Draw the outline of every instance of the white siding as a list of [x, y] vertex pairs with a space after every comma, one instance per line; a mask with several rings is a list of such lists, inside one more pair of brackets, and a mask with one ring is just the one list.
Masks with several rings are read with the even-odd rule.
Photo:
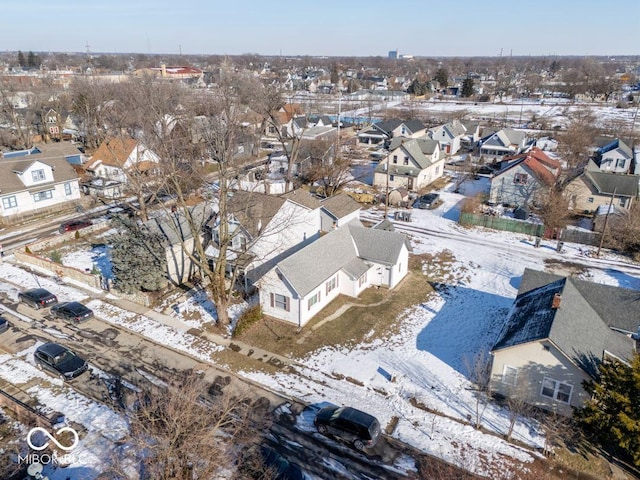
[[[33, 193], [24, 191], [12, 194], [4, 195], [0, 196], [0, 208], [1, 216], [5, 217], [18, 214], [22, 214], [80, 199], [80, 190], [77, 178], [69, 181], [53, 185], [44, 186], [40, 189], [35, 188], [32, 190], [36, 192], [47, 191], [51, 191], [51, 198], [35, 201]], [[8, 199], [15, 196], [15, 207], [5, 208], [6, 202], [2, 199]], [[69, 184], [71, 192], [68, 196], [65, 187], [65, 183]]]

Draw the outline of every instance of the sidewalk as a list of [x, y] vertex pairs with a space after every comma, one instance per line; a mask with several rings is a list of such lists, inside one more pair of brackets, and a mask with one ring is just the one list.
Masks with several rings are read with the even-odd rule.
[[[233, 351], [278, 367], [285, 368], [289, 366], [297, 365], [297, 362], [291, 359], [259, 348], [238, 340], [230, 338], [208, 331], [201, 331], [197, 335], [225, 348], [229, 348]], [[101, 296], [102, 300], [117, 306], [125, 310], [130, 311], [149, 318], [162, 324], [176, 329], [177, 331], [185, 333], [192, 329], [176, 317], [162, 313], [128, 300], [120, 298], [107, 298], [106, 294]]]

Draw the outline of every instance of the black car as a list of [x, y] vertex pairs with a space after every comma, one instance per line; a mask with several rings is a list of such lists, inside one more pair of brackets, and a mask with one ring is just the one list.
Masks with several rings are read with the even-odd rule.
[[59, 227], [59, 232], [62, 233], [79, 230], [88, 227], [92, 225], [92, 222], [88, 220], [73, 220], [64, 223]]
[[246, 476], [242, 478], [265, 478], [265, 473], [270, 473], [267, 477], [276, 480], [306, 480], [308, 477], [299, 466], [291, 462], [277, 451], [266, 445], [262, 445], [257, 448], [252, 447], [242, 454], [242, 462], [237, 469]]
[[64, 380], [70, 380], [77, 377], [89, 369], [87, 362], [72, 351], [65, 347], [55, 343], [47, 343], [38, 347], [34, 353], [34, 359], [38, 367], [49, 371], [59, 376]]
[[420, 196], [414, 203], [412, 207], [422, 209], [431, 209], [435, 208], [440, 198], [439, 194], [435, 193], [430, 193]]
[[314, 419], [314, 424], [320, 433], [327, 435], [328, 434], [353, 445], [357, 450], [361, 450], [366, 447], [373, 447], [377, 442], [381, 435], [381, 431], [379, 421], [374, 417], [366, 413], [351, 407], [345, 407], [329, 406], [319, 410]]
[[44, 288], [34, 288], [19, 293], [18, 296], [19, 301], [27, 304], [36, 309], [49, 307], [58, 303], [58, 300], [56, 296]]
[[8, 320], [1, 316], [0, 317], [0, 333], [3, 333], [7, 331], [10, 325], [8, 321]]
[[93, 311], [79, 302], [65, 302], [56, 305], [50, 309], [54, 318], [59, 318], [70, 321], [77, 322], [85, 321], [94, 316]]

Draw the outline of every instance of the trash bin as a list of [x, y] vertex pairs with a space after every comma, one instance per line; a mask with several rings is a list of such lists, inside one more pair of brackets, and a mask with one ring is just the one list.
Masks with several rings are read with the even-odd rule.
[[540, 246], [541, 241], [541, 237], [536, 237], [534, 246], [535, 248], [539, 248]]
[[563, 248], [564, 244], [563, 240], [562, 242], [561, 240], [559, 243], [558, 241], [557, 248], [557, 252], [561, 252]]

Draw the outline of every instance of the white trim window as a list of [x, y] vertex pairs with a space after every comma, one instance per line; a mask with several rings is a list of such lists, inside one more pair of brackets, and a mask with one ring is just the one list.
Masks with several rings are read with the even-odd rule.
[[517, 382], [517, 378], [518, 368], [507, 365], [504, 365], [503, 368], [501, 383], [512, 386], [516, 386]]
[[72, 193], [72, 189], [71, 184], [70, 182], [66, 182], [65, 184], [64, 182], [64, 188], [65, 194], [66, 196], [70, 196]]
[[32, 178], [33, 182], [38, 182], [47, 180], [46, 179], [46, 177], [45, 170], [43, 169], [32, 170]]
[[570, 403], [573, 386], [570, 384], [561, 382], [557, 380], [548, 377], [544, 377], [542, 384], [541, 395], [563, 403]]
[[34, 202], [39, 202], [45, 200], [51, 199], [53, 196], [52, 190], [47, 190], [45, 191], [37, 192], [32, 194]]
[[3, 207], [4, 209], [8, 209], [17, 207], [17, 199], [15, 195], [13, 196], [5, 197], [2, 199]]
[[320, 291], [317, 291], [313, 296], [308, 299], [308, 310], [309, 310], [320, 301]]
[[360, 287], [362, 287], [367, 281], [367, 272], [365, 272], [360, 278], [359, 276], [358, 285]]
[[334, 289], [337, 287], [337, 276], [335, 276], [326, 282], [326, 294], [328, 294]]

